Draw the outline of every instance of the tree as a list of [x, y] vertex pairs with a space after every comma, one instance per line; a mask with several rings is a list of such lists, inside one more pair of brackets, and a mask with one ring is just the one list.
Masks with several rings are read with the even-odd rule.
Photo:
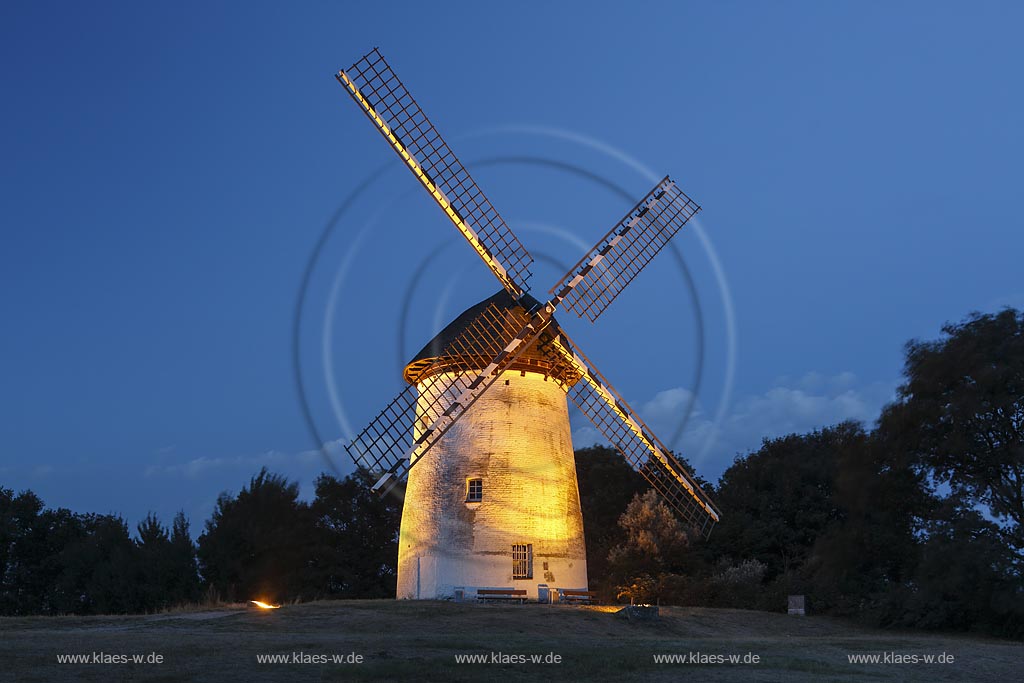
[[167, 593], [175, 571], [170, 562], [170, 540], [167, 530], [159, 521], [152, 512], [137, 526], [138, 541], [137, 542], [139, 567], [138, 592], [139, 608], [149, 612], [170, 605], [171, 596]]
[[312, 597], [317, 589], [309, 584], [313, 558], [314, 522], [309, 506], [298, 500], [298, 485], [262, 469], [236, 496], [221, 494], [198, 542], [198, 555], [202, 576], [221, 597], [231, 601], [257, 599], [268, 601], [280, 601]]
[[171, 578], [167, 587], [170, 605], [174, 605], [199, 601], [201, 592], [196, 551], [196, 547], [190, 535], [190, 524], [183, 511], [179, 511], [173, 519], [169, 543], [169, 556], [168, 561], [171, 572]]
[[609, 554], [609, 562], [612, 567], [628, 573], [642, 572], [651, 573], [670, 568], [678, 561], [678, 556], [690, 546], [690, 539], [682, 523], [653, 489], [635, 496], [621, 516], [618, 523], [625, 533], [624, 542], [611, 550]]
[[1005, 538], [1019, 550], [1024, 548], [1024, 314], [1010, 308], [996, 314], [972, 314], [962, 323], [943, 326], [944, 337], [931, 342], [912, 341], [907, 344], [903, 384], [899, 389], [899, 400], [885, 410], [881, 423], [885, 430], [900, 437], [899, 444], [939, 483], [949, 484], [952, 494], [970, 503], [984, 504], [1002, 523]]
[[818, 538], [841, 514], [834, 496], [840, 450], [862, 446], [866, 437], [861, 425], [849, 422], [804, 435], [792, 435], [765, 441], [759, 450], [735, 461], [721, 477], [715, 500], [723, 511], [722, 521], [712, 533], [708, 545], [713, 555], [734, 562], [754, 558], [766, 566], [769, 579], [801, 568]]
[[83, 592], [77, 581], [67, 576], [65, 570], [66, 550], [76, 544], [82, 543], [90, 532], [87, 526], [87, 516], [75, 514], [64, 508], [43, 510], [38, 519], [32, 543], [32, 558], [24, 564], [30, 575], [23, 584], [26, 595], [32, 596], [35, 605], [27, 612], [45, 614], [78, 613], [87, 611], [83, 604]]
[[903, 600], [892, 622], [898, 625], [932, 629], [970, 630], [1017, 638], [1024, 636], [1024, 590], [1019, 572], [1014, 569], [1013, 552], [1005, 543], [998, 527], [984, 518], [975, 510], [958, 506], [953, 500], [947, 500], [941, 513], [928, 525], [927, 536], [921, 547], [921, 558], [910, 581], [900, 595]]
[[659, 581], [679, 565], [681, 557], [685, 555], [691, 541], [686, 529], [656, 491], [651, 489], [635, 496], [617, 522], [624, 533], [623, 542], [611, 549], [608, 555], [609, 576], [616, 584], [615, 599], [627, 597], [633, 602], [651, 603], [659, 596]]
[[316, 480], [316, 496], [311, 506], [317, 530], [317, 544], [315, 560], [316, 582], [327, 595], [340, 597], [393, 598], [396, 592], [398, 539], [402, 510], [402, 495], [377, 496], [371, 489], [373, 478], [360, 470], [340, 480], [325, 474]]
[[0, 487], [0, 614], [18, 615], [31, 613], [36, 610], [46, 586], [46, 577], [40, 576], [38, 569], [42, 559], [48, 552], [40, 519], [43, 509], [43, 502], [32, 492], [26, 491], [17, 495], [11, 490]]
[[820, 532], [801, 571], [814, 598], [815, 610], [856, 615], [872, 621], [890, 625], [894, 617], [894, 599], [912, 575], [919, 558], [919, 536], [926, 518], [931, 515], [935, 504], [918, 472], [911, 467], [907, 457], [883, 432], [845, 438], [835, 452], [836, 462], [832, 499], [836, 507], [837, 517]]
[[137, 561], [139, 566], [138, 591], [138, 610], [151, 611], [197, 601], [201, 597], [195, 546], [189, 534], [189, 524], [183, 513], [179, 512], [174, 518], [170, 532], [151, 512], [137, 527]]
[[615, 449], [603, 446], [594, 446], [575, 450], [575, 460], [584, 528], [588, 573], [596, 590], [610, 589], [614, 584], [608, 581], [608, 557], [610, 550], [625, 541], [625, 533], [617, 522], [634, 496], [648, 488], [642, 476], [635, 472]]
[[130, 537], [127, 525], [119, 516], [89, 514], [78, 516], [62, 514], [68, 512], [58, 510], [55, 519], [66, 527], [72, 540], [62, 539], [54, 559], [59, 572], [50, 592], [48, 602], [55, 613], [121, 614], [138, 611], [139, 568], [135, 552], [136, 548]]

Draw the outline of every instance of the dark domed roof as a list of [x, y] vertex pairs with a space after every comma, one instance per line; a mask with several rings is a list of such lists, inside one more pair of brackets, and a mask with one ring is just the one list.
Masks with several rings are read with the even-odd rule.
[[[503, 310], [511, 312], [517, 310], [518, 316], [525, 316], [526, 310], [522, 304], [531, 307], [539, 302], [528, 294], [519, 303], [506, 290], [502, 290], [465, 310], [428, 342], [423, 348], [405, 367], [403, 375], [405, 380], [411, 384], [415, 384], [427, 376], [450, 368], [451, 364], [441, 364], [436, 367], [432, 367], [449, 344], [462, 333], [492, 304]], [[547, 374], [552, 372], [554, 365], [546, 355], [540, 351], [538, 342], [534, 342], [513, 364], [510, 370], [525, 370]], [[469, 361], [473, 367], [480, 369], [491, 359], [482, 360], [482, 356], [462, 357], [460, 361]], [[556, 321], [552, 320], [549, 330], [554, 331], [558, 329]]]

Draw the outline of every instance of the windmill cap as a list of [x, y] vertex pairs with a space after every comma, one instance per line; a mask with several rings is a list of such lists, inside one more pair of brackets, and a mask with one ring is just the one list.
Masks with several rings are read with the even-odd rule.
[[[500, 309], [511, 311], [518, 309], [521, 314], [540, 303], [527, 293], [518, 302], [506, 290], [502, 289], [490, 297], [468, 308], [440, 331], [404, 368], [403, 377], [409, 384], [416, 384], [430, 376], [468, 363], [471, 368], [482, 369], [490, 359], [481, 347], [481, 355], [461, 356], [448, 362], [441, 358], [445, 348], [462, 333], [492, 304]], [[534, 341], [513, 363], [507, 370], [529, 371], [553, 376], [557, 379], [574, 383], [578, 377], [563, 377], [566, 373], [539, 349], [539, 341]], [[552, 320], [549, 330], [558, 331], [557, 322]]]

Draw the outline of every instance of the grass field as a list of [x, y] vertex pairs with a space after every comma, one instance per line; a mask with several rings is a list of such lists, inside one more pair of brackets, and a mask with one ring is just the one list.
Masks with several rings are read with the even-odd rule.
[[[143, 616], [0, 618], [0, 679], [22, 681], [173, 681], [382, 680], [453, 681], [507, 680], [624, 681], [628, 680], [773, 681], [1018, 681], [1024, 664], [1024, 647], [1021, 643], [942, 635], [872, 631], [830, 618], [702, 608], [661, 608], [661, 620], [651, 623], [629, 622], [610, 608], [537, 605], [487, 605], [438, 602], [336, 601], [289, 606], [273, 611], [233, 608]], [[952, 655], [954, 662], [849, 664], [849, 654]], [[90, 657], [95, 655], [161, 655], [162, 663], [58, 663], [58, 655], [75, 654]], [[257, 655], [296, 655], [302, 658], [361, 655], [363, 663], [258, 663]], [[704, 663], [655, 663], [655, 654], [705, 655]], [[711, 663], [707, 656], [758, 655], [759, 663]], [[484, 655], [487, 663], [457, 663], [456, 655]], [[559, 655], [561, 663], [531, 662], [530, 655]], [[522, 664], [508, 657], [527, 656]]]

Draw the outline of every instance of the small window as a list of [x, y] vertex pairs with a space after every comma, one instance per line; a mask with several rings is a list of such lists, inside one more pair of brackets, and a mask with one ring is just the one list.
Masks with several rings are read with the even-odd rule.
[[513, 569], [513, 579], [532, 579], [532, 544], [514, 544], [512, 547]]
[[478, 502], [482, 501], [482, 479], [477, 478], [467, 480], [467, 493], [466, 502]]

